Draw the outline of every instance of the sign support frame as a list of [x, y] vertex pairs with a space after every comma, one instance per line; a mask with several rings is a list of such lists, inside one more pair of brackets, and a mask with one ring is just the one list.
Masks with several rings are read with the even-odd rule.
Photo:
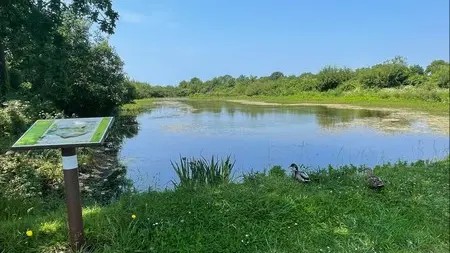
[[[78, 147], [95, 147], [102, 146], [107, 136], [108, 131], [114, 121], [114, 117], [98, 117], [96, 118], [74, 118], [50, 120], [37, 120], [13, 145], [10, 149], [15, 151], [26, 150], [49, 149], [61, 149], [67, 213], [67, 220], [69, 232], [69, 237], [71, 249], [76, 252], [82, 249], [85, 244], [84, 230], [82, 214], [82, 207], [79, 180], [79, 173], [76, 149]], [[59, 133], [60, 138], [54, 135], [59, 129], [64, 133]], [[76, 139], [80, 136], [85, 137], [84, 139]], [[48, 140], [50, 134], [51, 138], [50, 144]], [[82, 134], [78, 133], [82, 128]], [[47, 142], [41, 141], [47, 138]]]

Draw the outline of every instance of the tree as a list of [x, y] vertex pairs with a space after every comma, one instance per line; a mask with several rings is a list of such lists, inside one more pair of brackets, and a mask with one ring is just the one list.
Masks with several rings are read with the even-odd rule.
[[9, 52], [9, 57], [17, 63], [22, 62], [20, 58], [25, 58], [29, 66], [34, 66], [34, 70], [28, 70], [37, 76], [34, 85], [35, 88], [40, 87], [41, 82], [49, 78], [42, 69], [46, 67], [47, 50], [50, 44], [57, 47], [61, 40], [57, 31], [62, 23], [64, 13], [69, 12], [73, 13], [80, 18], [86, 18], [100, 25], [100, 30], [107, 33], [112, 34], [115, 27], [115, 23], [118, 18], [118, 13], [113, 10], [111, 0], [74, 0], [70, 1], [60, 0], [22, 0], [18, 1], [8, 0], [2, 0], [0, 3], [0, 25], [0, 47], [0, 92], [5, 92], [7, 85], [7, 57], [5, 52]]
[[387, 60], [382, 64], [393, 64], [407, 66], [407, 61], [406, 57], [400, 56], [396, 56], [392, 59]]
[[449, 63], [443, 60], [434, 60], [426, 67], [426, 71], [424, 71], [428, 74], [431, 74], [436, 71], [441, 67], [439, 66], [448, 66], [449, 64]]
[[414, 74], [423, 75], [425, 72], [423, 68], [424, 67], [420, 67], [422, 66], [415, 64], [417, 65], [412, 65], [409, 67], [411, 74]]
[[313, 76], [315, 75], [310, 72], [306, 72], [301, 74], [300, 73], [299, 78], [308, 78], [315, 77]]
[[386, 61], [382, 64], [378, 64], [370, 68], [361, 69], [357, 71], [357, 75], [363, 85], [367, 88], [379, 88], [396, 87], [408, 84], [407, 80], [410, 75], [410, 70], [407, 65], [405, 58], [401, 57], [397, 57], [393, 59]]
[[195, 94], [200, 93], [200, 92], [202, 89], [203, 83], [199, 78], [195, 77], [193, 77], [189, 82], [189, 88], [191, 92], [191, 94]]
[[6, 63], [5, 51], [4, 46], [0, 40], [0, 98], [4, 95], [6, 94], [9, 89], [9, 84], [7, 68]]
[[240, 75], [237, 79], [236, 77], [236, 83], [238, 84], [242, 84], [250, 82], [250, 79], [244, 75]]
[[284, 75], [282, 72], [276, 71], [277, 72], [273, 72], [269, 77], [269, 79], [274, 80], [276, 80], [285, 76]]
[[179, 83], [179, 87], [185, 89], [189, 87], [189, 83], [186, 81], [184, 80]]
[[320, 91], [325, 91], [330, 89], [334, 89], [339, 85], [353, 77], [353, 73], [351, 69], [347, 68], [341, 68], [328, 66], [328, 67], [323, 68], [317, 75], [318, 81], [318, 87]]
[[450, 65], [446, 65], [441, 64], [432, 67], [431, 74], [429, 78], [431, 82], [441, 88], [450, 88]]
[[95, 43], [89, 31], [90, 27], [90, 22], [78, 18], [73, 14], [69, 13], [64, 17], [64, 21], [58, 31], [61, 37], [60, 45], [52, 49], [53, 56], [47, 58], [48, 66], [55, 71], [44, 81], [39, 89], [39, 99], [53, 102], [59, 108], [63, 110], [67, 114], [75, 113], [81, 116], [98, 116], [102, 114], [109, 114], [111, 110], [129, 100], [129, 92], [132, 92], [125, 81], [125, 76], [123, 70], [123, 63], [121, 59], [103, 38], [99, 37]]

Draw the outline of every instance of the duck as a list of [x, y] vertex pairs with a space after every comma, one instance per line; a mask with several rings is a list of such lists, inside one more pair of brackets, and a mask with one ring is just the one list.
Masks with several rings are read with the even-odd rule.
[[384, 182], [377, 176], [373, 174], [373, 170], [370, 168], [366, 168], [366, 170], [368, 174], [367, 183], [370, 188], [380, 190], [378, 189], [382, 189], [384, 186]]
[[298, 166], [294, 163], [292, 163], [289, 168], [294, 172], [294, 176], [295, 180], [300, 181], [298, 182], [308, 183], [310, 181], [310, 177], [309, 176], [306, 172], [302, 171], [299, 170]]

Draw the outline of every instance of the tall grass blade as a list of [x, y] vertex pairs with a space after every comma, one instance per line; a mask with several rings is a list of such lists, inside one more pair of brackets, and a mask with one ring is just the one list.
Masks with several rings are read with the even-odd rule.
[[214, 156], [209, 160], [202, 156], [200, 159], [193, 158], [189, 159], [185, 157], [180, 157], [179, 163], [171, 161], [171, 165], [179, 179], [179, 183], [174, 185], [177, 187], [194, 188], [201, 186], [215, 186], [229, 183], [231, 172], [234, 167], [235, 161], [231, 162], [231, 156], [228, 155], [224, 160]]

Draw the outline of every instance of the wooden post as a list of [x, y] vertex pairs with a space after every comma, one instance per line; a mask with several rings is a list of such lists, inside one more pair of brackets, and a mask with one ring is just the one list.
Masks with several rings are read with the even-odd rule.
[[66, 203], [68, 215], [68, 222], [69, 232], [71, 247], [73, 251], [77, 251], [81, 249], [85, 242], [84, 239], [83, 225], [82, 214], [81, 199], [80, 194], [78, 172], [78, 165], [76, 152], [76, 148], [62, 148], [62, 157], [65, 189]]

